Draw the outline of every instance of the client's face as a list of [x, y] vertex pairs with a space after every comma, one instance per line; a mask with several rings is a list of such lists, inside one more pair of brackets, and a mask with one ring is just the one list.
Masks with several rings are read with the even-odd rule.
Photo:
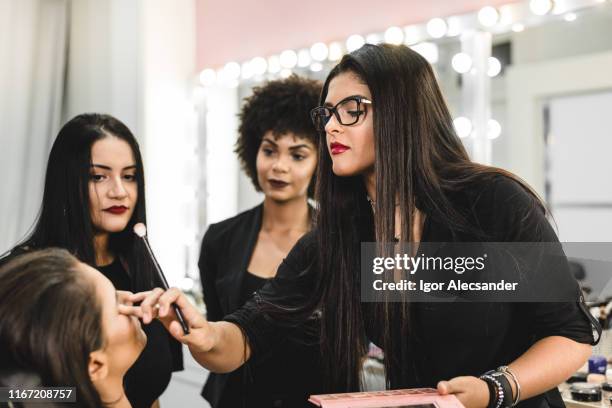
[[97, 299], [102, 309], [102, 324], [104, 340], [103, 349], [97, 352], [104, 354], [102, 359], [107, 365], [108, 375], [122, 377], [137, 359], [148, 341], [137, 317], [120, 314], [118, 309], [119, 301], [116, 290], [111, 282], [102, 274], [94, 268], [82, 263], [80, 267], [95, 287]]
[[301, 138], [292, 133], [288, 133], [275, 138], [270, 130], [263, 136], [256, 160], [258, 182], [264, 194], [271, 199], [278, 201], [287, 201], [296, 198], [306, 198], [309, 185], [317, 164], [317, 156], [316, 149], [312, 142], [305, 138]]
[[[375, 160], [375, 155], [372, 105], [365, 105], [360, 108], [367, 113], [361, 115], [356, 123], [352, 125], [341, 125], [334, 114], [325, 126], [327, 147], [332, 161], [332, 171], [339, 176], [367, 175], [373, 172]], [[325, 105], [332, 107], [350, 96], [360, 96], [372, 101], [370, 90], [357, 75], [351, 72], [345, 72], [335, 77], [330, 81], [326, 98]]]

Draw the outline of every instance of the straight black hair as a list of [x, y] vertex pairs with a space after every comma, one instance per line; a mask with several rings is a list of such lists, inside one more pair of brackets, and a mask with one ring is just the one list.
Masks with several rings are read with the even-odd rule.
[[51, 149], [47, 166], [42, 204], [38, 218], [30, 235], [11, 252], [17, 254], [30, 250], [51, 247], [65, 248], [83, 262], [95, 267], [94, 230], [89, 209], [89, 188], [92, 146], [96, 141], [109, 137], [116, 137], [128, 143], [135, 159], [138, 198], [132, 215], [125, 230], [110, 235], [108, 248], [126, 264], [133, 284], [133, 291], [149, 290], [154, 286], [153, 269], [141, 240], [136, 239], [132, 229], [135, 224], [141, 222], [146, 224], [146, 210], [144, 170], [138, 142], [125, 124], [110, 115], [91, 113], [79, 115], [67, 122], [61, 129]]

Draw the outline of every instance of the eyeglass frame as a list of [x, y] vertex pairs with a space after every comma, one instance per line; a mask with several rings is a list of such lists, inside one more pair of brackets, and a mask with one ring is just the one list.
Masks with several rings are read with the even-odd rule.
[[[350, 126], [354, 125], [358, 122], [362, 115], [368, 114], [366, 109], [362, 110], [361, 108], [361, 104], [370, 105], [374, 102], [363, 96], [359, 95], [352, 95], [344, 98], [332, 107], [326, 106], [324, 105], [313, 108], [310, 112], [311, 119], [317, 130], [323, 132], [325, 127], [331, 118], [332, 114], [333, 114], [340, 125], [346, 126]], [[342, 104], [349, 100], [353, 100], [357, 102], [357, 108], [359, 113], [356, 117], [354, 122], [347, 124], [343, 123], [338, 112], [337, 107]], [[330, 111], [329, 119], [325, 123], [323, 129], [319, 129], [316, 124], [315, 117], [317, 113], [315, 113], [323, 109], [326, 109]]]

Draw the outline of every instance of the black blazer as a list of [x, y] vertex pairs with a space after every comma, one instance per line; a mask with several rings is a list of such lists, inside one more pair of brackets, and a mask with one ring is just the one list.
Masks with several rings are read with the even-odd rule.
[[[218, 321], [241, 307], [244, 301], [241, 297], [243, 281], [261, 228], [263, 205], [262, 204], [223, 221], [210, 225], [203, 238], [198, 266], [207, 310], [207, 320]], [[294, 394], [302, 392], [299, 398], [301, 402], [306, 394], [317, 392], [320, 388], [319, 347], [288, 342], [275, 350], [273, 358], [258, 362], [256, 367], [239, 368], [243, 373], [241, 388], [243, 393], [247, 393], [252, 373], [273, 373], [279, 383], [269, 385], [287, 388], [291, 385], [283, 385], [283, 378], [292, 384], [301, 384], [301, 390], [287, 391]], [[219, 374], [211, 373], [202, 391], [202, 396], [209, 401], [212, 407], [217, 407], [223, 394], [227, 390], [231, 375], [236, 379], [236, 372], [228, 374]], [[245, 406], [254, 406], [249, 403], [252, 399], [245, 395]], [[257, 378], [258, 383], [265, 379]], [[283, 392], [288, 390], [278, 389]]]

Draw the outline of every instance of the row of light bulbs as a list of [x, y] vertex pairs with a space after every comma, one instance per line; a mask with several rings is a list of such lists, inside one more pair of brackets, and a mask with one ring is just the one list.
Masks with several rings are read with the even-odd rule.
[[[461, 116], [454, 119], [453, 122], [456, 134], [463, 139], [473, 135], [473, 125], [471, 120], [466, 117]], [[491, 140], [497, 139], [502, 133], [502, 128], [500, 124], [497, 120], [493, 119], [489, 119], [487, 126], [487, 138]]]
[[[322, 71], [325, 61], [335, 62], [340, 60], [345, 52], [352, 52], [367, 43], [376, 44], [382, 42], [399, 45], [403, 43], [418, 52], [432, 64], [437, 63], [439, 54], [437, 44], [427, 41], [421, 41], [421, 29], [417, 26], [397, 27], [389, 27], [383, 34], [372, 34], [365, 36], [355, 34], [348, 37], [344, 44], [337, 42], [326, 44], [322, 42], [316, 43], [309, 48], [304, 48], [297, 51], [289, 49], [267, 58], [257, 57], [243, 63], [229, 62], [221, 70], [205, 69], [200, 73], [200, 83], [205, 87], [220, 83], [230, 86], [237, 86], [240, 80], [259, 79], [268, 74], [288, 77], [295, 68], [309, 69], [314, 72]], [[455, 26], [452, 19], [432, 18], [425, 26], [426, 33], [433, 39], [460, 35], [460, 29]], [[483, 27], [490, 28], [498, 24], [510, 24], [496, 7], [486, 6], [479, 10], [477, 14], [478, 21]], [[473, 67], [472, 57], [468, 53], [461, 52], [454, 55], [451, 60], [451, 65], [455, 71], [461, 74], [469, 73]], [[530, 11], [537, 16], [544, 16], [552, 12], [555, 6], [554, 0], [530, 0], [529, 5]], [[473, 124], [469, 118], [461, 116], [454, 119], [453, 123], [458, 136], [463, 139], [473, 135]], [[487, 124], [487, 136], [491, 141], [501, 136], [502, 128], [499, 122], [491, 118]], [[494, 77], [499, 74], [502, 68], [501, 62], [496, 57], [488, 57], [487, 76]], [[565, 21], [571, 22], [577, 19], [576, 13], [568, 12], [563, 17]], [[519, 22], [511, 25], [511, 31], [520, 32], [526, 27]], [[607, 0], [595, 0], [602, 3]]]
[[[403, 28], [394, 26], [389, 28], [382, 34], [372, 34], [365, 36], [355, 34], [348, 37], [344, 44], [340, 42], [333, 42], [328, 45], [322, 42], [316, 43], [310, 47], [298, 50], [286, 50], [269, 58], [257, 57], [243, 63], [229, 62], [221, 70], [205, 69], [200, 73], [200, 84], [206, 87], [219, 83], [235, 87], [239, 80], [260, 79], [266, 74], [279, 75], [283, 77], [289, 76], [295, 68], [309, 69], [314, 72], [322, 71], [325, 61], [334, 62], [340, 60], [345, 52], [352, 52], [366, 43], [377, 43], [404, 44], [410, 46], [433, 64], [438, 63], [438, 46], [434, 43], [426, 41], [419, 42], [422, 36], [420, 26], [408, 26]], [[426, 23], [425, 29], [430, 38], [437, 39], [447, 36], [455, 36], [460, 34], [460, 29], [452, 18], [434, 18]], [[490, 28], [498, 24], [510, 24], [511, 22], [500, 13], [500, 9], [487, 5], [477, 12], [478, 21], [483, 27]], [[530, 0], [529, 5], [530, 11], [537, 16], [543, 16], [552, 12], [555, 5], [554, 0]], [[452, 67], [459, 73], [468, 73], [472, 67], [472, 59], [468, 54], [460, 53], [452, 58]], [[491, 56], [488, 62], [487, 74], [492, 77], [498, 75], [502, 68], [499, 60]], [[520, 23], [514, 23], [511, 29], [516, 32], [524, 31], [525, 26]], [[574, 21], [577, 17], [575, 13], [568, 13], [563, 16], [566, 21]], [[596, 0], [603, 3], [607, 0]]]

